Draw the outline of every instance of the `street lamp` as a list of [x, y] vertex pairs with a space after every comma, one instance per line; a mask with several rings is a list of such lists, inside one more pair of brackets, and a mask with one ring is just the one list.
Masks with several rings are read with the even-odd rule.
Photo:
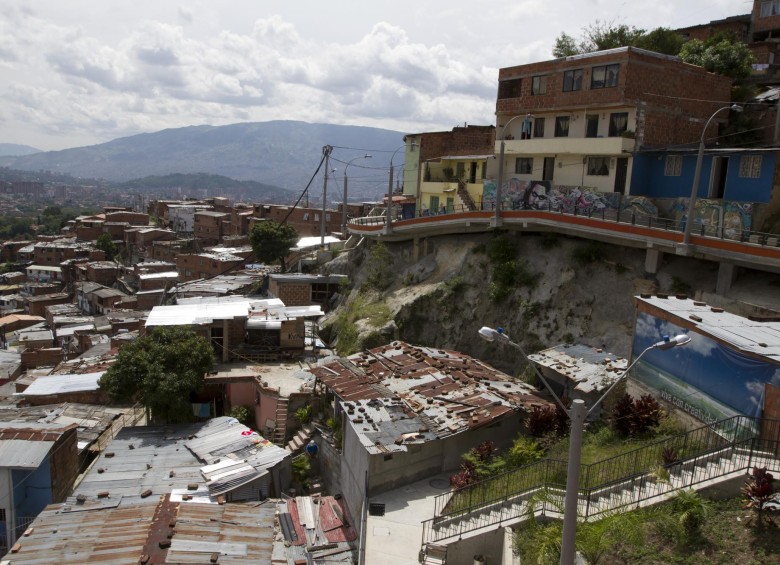
[[684, 231], [683, 241], [683, 245], [687, 247], [690, 243], [690, 236], [695, 215], [695, 204], [700, 180], [702, 164], [705, 147], [705, 135], [710, 124], [717, 114], [724, 110], [732, 110], [738, 112], [744, 111], [741, 105], [735, 104], [731, 104], [733, 105], [721, 107], [712, 114], [706, 122], [701, 135], [698, 151], [691, 194], [689, 201], [688, 210]]
[[530, 117], [530, 113], [525, 115], [517, 115], [511, 118], [502, 128], [500, 132], [500, 144], [499, 159], [498, 182], [496, 188], [496, 196], [494, 221], [495, 227], [500, 227], [501, 223], [500, 212], [501, 195], [504, 175], [504, 165], [505, 143], [504, 138], [506, 128], [510, 125], [512, 121], [521, 117]]
[[[396, 149], [392, 154], [390, 162], [388, 192], [387, 197], [386, 220], [386, 234], [390, 235], [392, 228], [392, 205], [393, 183], [394, 168], [393, 167], [393, 160], [397, 152], [401, 149], [406, 147], [406, 143]], [[414, 146], [414, 142], [412, 142], [412, 146]]]
[[347, 231], [347, 206], [348, 184], [347, 170], [351, 163], [359, 159], [369, 159], [373, 156], [367, 153], [365, 155], [356, 157], [350, 160], [346, 165], [344, 170], [343, 189], [343, 198], [342, 221], [342, 233], [345, 238]]
[[[542, 382], [567, 414], [570, 419], [569, 456], [568, 461], [561, 548], [560, 565], [573, 565], [576, 551], [577, 504], [578, 506], [582, 439], [584, 424], [587, 417], [621, 381], [625, 379], [635, 364], [649, 351], [655, 349], [665, 350], [689, 343], [692, 339], [684, 333], [671, 338], [665, 337], [662, 341], [655, 343], [644, 349], [595, 403], [587, 410], [583, 399], [573, 399], [571, 408], [567, 409], [549, 385], [546, 380], [542, 378]], [[483, 326], [479, 331], [480, 336], [490, 342], [499, 341], [511, 345], [520, 351], [527, 358], [521, 347], [517, 344], [511, 341], [501, 328], [495, 329]], [[541, 373], [532, 362], [537, 374], [541, 378]]]

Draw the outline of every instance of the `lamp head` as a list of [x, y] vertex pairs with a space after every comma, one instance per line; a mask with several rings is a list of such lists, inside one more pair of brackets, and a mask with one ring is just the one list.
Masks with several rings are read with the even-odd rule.
[[744, 110], [743, 106], [736, 104], [732, 104], [730, 108], [733, 111], [737, 112], [741, 112]]
[[505, 340], [509, 339], [504, 332], [503, 328], [500, 327], [495, 329], [488, 327], [484, 326], [478, 330], [480, 337], [489, 342], [494, 342], [498, 338], [502, 338]]
[[670, 338], [664, 335], [664, 340], [656, 344], [656, 348], [663, 350], [669, 349], [674, 347], [679, 346], [685, 345], [691, 341], [691, 338], [686, 334], [680, 334]]

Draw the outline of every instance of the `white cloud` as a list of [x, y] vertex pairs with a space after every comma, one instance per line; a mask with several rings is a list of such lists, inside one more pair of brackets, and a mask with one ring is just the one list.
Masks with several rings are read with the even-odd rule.
[[68, 147], [91, 137], [94, 143], [143, 131], [195, 124], [290, 119], [371, 125], [406, 131], [442, 130], [461, 123], [493, 124], [498, 68], [549, 58], [554, 39], [562, 30], [574, 35], [597, 19], [645, 27], [690, 25], [741, 13], [750, 9], [737, 0], [637, 3], [613, 0], [585, 3], [568, 0], [557, 2], [499, 0], [483, 7], [459, 0], [399, 1], [393, 4], [369, 3], [347, 0], [331, 6], [309, 0], [271, 6], [235, 0], [217, 6], [196, 0], [179, 7], [160, 1], [138, 0], [128, 4], [112, 3], [7, 0], [0, 8], [0, 105], [4, 127], [0, 141], [34, 144], [46, 149]]

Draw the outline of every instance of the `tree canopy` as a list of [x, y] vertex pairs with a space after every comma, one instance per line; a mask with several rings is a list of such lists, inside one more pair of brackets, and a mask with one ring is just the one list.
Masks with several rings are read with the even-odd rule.
[[616, 25], [614, 23], [597, 20], [592, 24], [584, 27], [579, 40], [563, 31], [556, 39], [553, 48], [553, 56], [562, 57], [627, 46], [632, 46], [669, 55], [677, 55], [680, 51], [684, 41], [680, 34], [671, 29], [660, 27], [649, 31], [624, 24]]
[[99, 380], [100, 389], [108, 393], [113, 402], [141, 402], [151, 413], [153, 420], [166, 422], [192, 421], [190, 397], [200, 389], [206, 372], [212, 368], [215, 361], [214, 354], [208, 341], [188, 328], [171, 326], [151, 329], [147, 334], [120, 348], [117, 360]]
[[96, 241], [95, 248], [101, 250], [105, 252], [108, 260], [113, 260], [119, 250], [118, 246], [113, 240], [110, 234], [106, 233], [99, 236]]
[[249, 239], [257, 260], [266, 263], [279, 262], [283, 271], [285, 268], [285, 259], [291, 248], [297, 243], [299, 236], [295, 229], [287, 224], [282, 224], [269, 220], [255, 224], [250, 233]]
[[738, 40], [734, 34], [726, 34], [720, 33], [714, 35], [704, 42], [697, 40], [691, 40], [684, 44], [679, 54], [680, 58], [685, 62], [700, 66], [711, 72], [724, 75], [739, 81], [750, 76], [755, 58], [747, 45]]

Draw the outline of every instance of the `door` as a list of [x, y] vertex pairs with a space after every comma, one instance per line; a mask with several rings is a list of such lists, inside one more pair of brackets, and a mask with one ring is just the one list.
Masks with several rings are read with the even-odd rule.
[[765, 383], [764, 406], [762, 415], [761, 440], [764, 444], [763, 448], [772, 451], [776, 454], [780, 453], [780, 387]]
[[477, 171], [477, 163], [475, 162], [471, 162], [470, 167], [469, 180], [468, 182], [472, 184], [476, 183]]
[[555, 159], [554, 157], [545, 157], [544, 160], [543, 172], [543, 176], [542, 180], [551, 181], [553, 180], [554, 169]]
[[627, 178], [628, 158], [622, 157], [616, 159], [616, 165], [614, 187], [614, 192], [624, 194], [625, 192]]
[[728, 165], [728, 157], [717, 156], [712, 158], [712, 168], [710, 177], [710, 181], [708, 193], [708, 198], [717, 199], [722, 199], [725, 191], [725, 187]]

